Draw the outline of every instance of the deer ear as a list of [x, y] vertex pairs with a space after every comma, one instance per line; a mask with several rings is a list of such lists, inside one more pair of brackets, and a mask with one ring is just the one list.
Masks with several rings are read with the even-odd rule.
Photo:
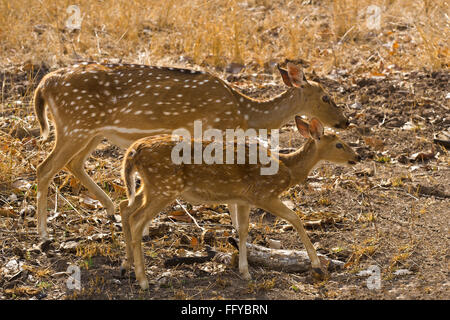
[[306, 138], [311, 138], [309, 124], [304, 121], [300, 116], [295, 116], [295, 120], [297, 128], [301, 135]]
[[322, 124], [317, 118], [314, 118], [310, 120], [309, 131], [312, 137], [317, 140], [320, 140], [324, 133], [324, 128]]
[[293, 86], [297, 87], [301, 87], [306, 81], [306, 79], [302, 69], [296, 65], [292, 63], [288, 62], [287, 65], [288, 71], [288, 75]]
[[282, 77], [283, 81], [284, 82], [286, 86], [291, 87], [293, 86], [289, 77], [288, 72], [288, 71], [281, 68], [280, 67], [278, 64], [277, 67]]

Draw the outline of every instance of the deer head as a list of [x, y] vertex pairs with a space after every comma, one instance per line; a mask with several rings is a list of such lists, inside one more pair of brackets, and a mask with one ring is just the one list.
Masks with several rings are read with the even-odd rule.
[[329, 94], [319, 83], [306, 79], [304, 72], [301, 68], [289, 62], [287, 65], [287, 70], [278, 67], [284, 83], [289, 87], [297, 88], [298, 112], [312, 118], [312, 117], [319, 118], [326, 125], [332, 127], [345, 129], [350, 123], [343, 113], [343, 110], [338, 107]]

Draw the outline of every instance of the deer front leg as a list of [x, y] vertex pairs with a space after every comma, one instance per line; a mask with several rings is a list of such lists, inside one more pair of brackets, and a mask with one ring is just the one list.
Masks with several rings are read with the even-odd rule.
[[230, 215], [232, 222], [232, 224], [236, 231], [238, 231], [239, 228], [237, 218], [237, 204], [228, 204], [228, 208], [229, 208]]
[[296, 229], [299, 234], [301, 240], [305, 247], [312, 264], [313, 273], [319, 277], [323, 278], [327, 272], [322, 269], [322, 265], [317, 255], [316, 251], [311, 242], [306, 232], [300, 219], [296, 213], [287, 207], [278, 199], [265, 200], [258, 204], [259, 207], [277, 216], [286, 220], [292, 224]]
[[243, 279], [247, 280], [251, 280], [251, 276], [248, 270], [247, 249], [246, 243], [248, 236], [249, 219], [250, 207], [247, 205], [236, 205], [235, 209], [236, 209], [237, 220], [238, 224], [239, 242], [239, 270], [241, 274]]

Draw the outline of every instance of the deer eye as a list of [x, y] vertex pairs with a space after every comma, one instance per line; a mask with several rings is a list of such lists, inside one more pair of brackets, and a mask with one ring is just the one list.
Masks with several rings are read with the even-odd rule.
[[336, 146], [336, 148], [342, 149], [343, 147], [344, 146], [340, 143], [337, 143]]
[[326, 103], [330, 103], [330, 99], [328, 95], [324, 95], [323, 97], [322, 95], [322, 101]]

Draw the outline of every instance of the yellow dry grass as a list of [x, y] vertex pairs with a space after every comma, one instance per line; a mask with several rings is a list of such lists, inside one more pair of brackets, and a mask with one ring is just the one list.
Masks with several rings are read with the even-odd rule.
[[[0, 5], [0, 60], [2, 65], [20, 64], [26, 61], [37, 63], [44, 62], [52, 67], [63, 66], [78, 59], [100, 61], [114, 59], [130, 62], [153, 64], [176, 64], [182, 59], [196, 65], [211, 67], [222, 67], [231, 62], [239, 62], [256, 71], [260, 71], [272, 61], [278, 61], [304, 59], [318, 72], [328, 73], [333, 67], [344, 67], [356, 64], [355, 60], [364, 63], [373, 55], [380, 55], [385, 66], [395, 64], [406, 70], [416, 70], [421, 67], [436, 69], [448, 67], [449, 9], [448, 2], [444, 0], [335, 0], [285, 1], [249, 0], [245, 1], [229, 0], [113, 0], [105, 1], [79, 0], [75, 2], [66, 0], [57, 1], [49, 0], [1, 0]], [[67, 12], [68, 7], [75, 4], [80, 8], [81, 26], [79, 30], [71, 31], [66, 27], [67, 21], [73, 21], [75, 12]], [[368, 28], [368, 21], [376, 21], [377, 10], [380, 14], [380, 30]], [[408, 32], [398, 32], [406, 27]], [[378, 6], [375, 11], [369, 6]]]

